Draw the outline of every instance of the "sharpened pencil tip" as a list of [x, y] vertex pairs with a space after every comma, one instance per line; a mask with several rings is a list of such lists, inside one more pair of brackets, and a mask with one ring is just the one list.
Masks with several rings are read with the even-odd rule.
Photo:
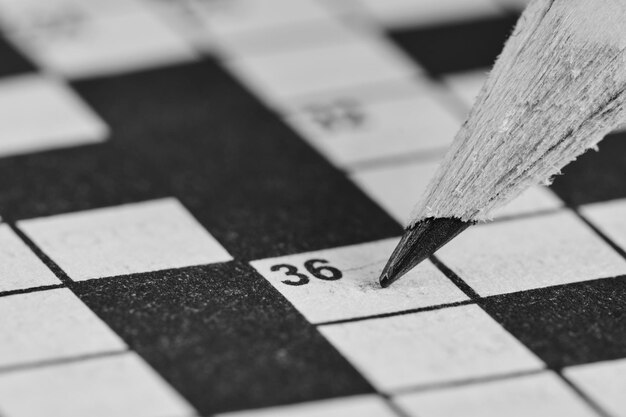
[[454, 218], [426, 218], [407, 229], [389, 259], [381, 274], [379, 281], [381, 287], [386, 288], [424, 260], [429, 257], [440, 248], [463, 231], [474, 222], [467, 222]]
[[379, 282], [382, 288], [385, 288], [389, 286], [392, 282], [392, 281], [387, 274], [384, 274], [380, 276]]

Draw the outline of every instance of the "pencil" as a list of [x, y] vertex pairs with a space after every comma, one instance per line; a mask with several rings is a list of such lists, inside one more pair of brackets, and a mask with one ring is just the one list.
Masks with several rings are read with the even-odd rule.
[[567, 164], [588, 149], [594, 148], [605, 135], [626, 120], [626, 0], [533, 0], [522, 14], [470, 112], [421, 199], [417, 204], [399, 243], [391, 255], [380, 277], [380, 286], [387, 287], [471, 225], [490, 220], [489, 213], [514, 198], [531, 185], [546, 184]]

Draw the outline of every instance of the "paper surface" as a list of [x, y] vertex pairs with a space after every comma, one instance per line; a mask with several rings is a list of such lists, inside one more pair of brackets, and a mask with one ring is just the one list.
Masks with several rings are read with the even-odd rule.
[[232, 258], [220, 244], [198, 224], [176, 199], [163, 199], [110, 208], [32, 219], [17, 224], [57, 264], [65, 271], [72, 280], [81, 280], [143, 272], [228, 261]]
[[62, 416], [196, 417], [221, 416], [341, 416], [438, 417], [515, 415], [624, 417], [624, 401], [626, 230], [625, 219], [626, 137], [623, 132], [607, 136], [599, 153], [585, 154], [548, 188], [533, 187], [497, 214], [492, 224], [475, 226], [388, 289], [378, 287], [377, 277], [402, 232], [402, 225], [429, 180], [516, 19], [520, 2], [512, 0], [379, 1], [281, 0], [178, 1], [140, 0], [0, 0], [0, 383], [1, 417]]
[[380, 254], [390, 253], [397, 243], [397, 238], [384, 241], [257, 261], [250, 263], [312, 323], [317, 323], [390, 313], [397, 311], [417, 309], [452, 303], [469, 299], [461, 291], [452, 284], [444, 274], [428, 261], [416, 268], [407, 275], [407, 279], [388, 290], [381, 288], [377, 281], [386, 260]]

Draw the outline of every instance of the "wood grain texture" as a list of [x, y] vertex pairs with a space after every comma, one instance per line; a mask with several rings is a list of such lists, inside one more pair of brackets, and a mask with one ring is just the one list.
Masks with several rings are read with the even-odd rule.
[[487, 221], [491, 211], [514, 198], [530, 185], [546, 183], [568, 163], [587, 150], [594, 147], [606, 134], [626, 120], [626, 0], [533, 0], [522, 15], [471, 111], [425, 193], [413, 212], [409, 226], [428, 217], [457, 218], [466, 221]]

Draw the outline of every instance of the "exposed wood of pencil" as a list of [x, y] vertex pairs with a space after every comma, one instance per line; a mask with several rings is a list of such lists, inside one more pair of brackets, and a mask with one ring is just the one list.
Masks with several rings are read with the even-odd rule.
[[424, 195], [414, 210], [409, 226], [427, 218], [457, 218], [464, 221], [488, 220], [490, 210], [511, 200], [530, 185], [546, 183], [567, 164], [586, 150], [594, 147], [606, 134], [626, 120], [626, 0], [534, 0], [522, 15], [470, 113]]

